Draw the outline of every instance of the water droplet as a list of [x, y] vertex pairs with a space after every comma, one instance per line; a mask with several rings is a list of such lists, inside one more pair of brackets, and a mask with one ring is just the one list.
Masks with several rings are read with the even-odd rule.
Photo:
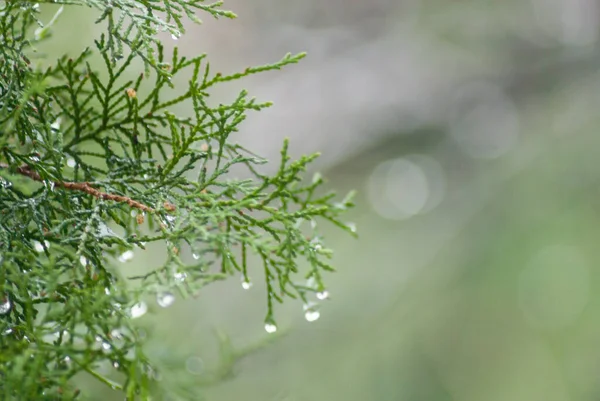
[[307, 280], [306, 285], [307, 287], [311, 288], [315, 288], [316, 286], [316, 280], [314, 276], [312, 276]]
[[244, 290], [248, 290], [252, 287], [253, 283], [247, 280], [243, 280], [241, 285]]
[[130, 250], [127, 250], [118, 257], [119, 262], [123, 262], [121, 263], [127, 262], [133, 259], [134, 255], [134, 252]]
[[175, 41], [179, 39], [179, 36], [175, 34], [172, 34], [171, 36], [174, 41], [175, 39]]
[[45, 180], [43, 183], [46, 188], [51, 192], [53, 192], [55, 187], [55, 183], [53, 181], [49, 181]]
[[131, 210], [130, 212], [130, 216], [132, 217], [136, 217], [137, 215], [137, 211], [135, 210]]
[[355, 223], [347, 223], [346, 225], [351, 232], [354, 233], [357, 231], [357, 228]]
[[187, 277], [187, 274], [184, 272], [178, 272], [174, 274], [174, 276], [175, 280], [180, 283], [184, 282]]
[[320, 315], [320, 312], [316, 310], [310, 309], [305, 312], [305, 319], [309, 322], [313, 322], [319, 319]]
[[113, 366], [114, 368], [118, 369], [120, 365], [119, 364], [116, 360], [114, 363], [113, 361]]
[[88, 262], [87, 258], [84, 256], [80, 256], [80, 259], [79, 260], [82, 266], [87, 266]]
[[50, 245], [48, 241], [44, 241], [44, 244], [41, 243], [37, 241], [34, 241], [34, 249], [38, 252], [43, 252], [44, 250], [44, 246], [47, 250], [50, 246]]
[[147, 307], [146, 303], [142, 301], [136, 304], [131, 307], [130, 312], [131, 318], [138, 318], [144, 315], [147, 311]]
[[31, 160], [34, 162], [39, 162], [40, 160], [41, 159], [37, 156], [31, 156], [30, 159]]
[[74, 158], [68, 158], [66, 163], [68, 167], [73, 168], [76, 166], [76, 162]]
[[4, 188], [10, 188], [12, 185], [12, 183], [0, 177], [0, 186]]
[[194, 253], [193, 252], [192, 257], [197, 260], [201, 257], [200, 256], [199, 254]]
[[273, 324], [269, 323], [266, 323], [264, 327], [266, 332], [269, 333], [275, 333], [277, 330], [277, 326]]
[[167, 222], [173, 224], [176, 219], [176, 217], [171, 215], [167, 215], [165, 218]]
[[329, 292], [325, 290], [324, 291], [318, 292], [317, 291], [316, 297], [320, 300], [324, 300], [329, 298]]
[[204, 363], [202, 359], [196, 356], [190, 356], [186, 361], [185, 365], [188, 372], [195, 375], [200, 375], [204, 369]]
[[102, 222], [100, 222], [98, 226], [98, 235], [102, 237], [109, 236], [117, 236], [117, 234], [109, 227], [104, 223]]
[[157, 301], [158, 305], [164, 308], [171, 306], [174, 302], [175, 301], [175, 297], [173, 293], [169, 292], [163, 292], [158, 294], [157, 295]]
[[59, 116], [50, 126], [52, 130], [57, 131], [60, 129], [61, 122], [61, 118]]
[[111, 293], [110, 289], [107, 287], [106, 287], [104, 292], [105, 292], [106, 295], [110, 295]]
[[102, 348], [107, 351], [110, 350], [111, 346], [109, 343], [105, 342], [102, 343]]
[[12, 333], [13, 331], [13, 329], [11, 328], [6, 329], [3, 333], [3, 335], [7, 335]]

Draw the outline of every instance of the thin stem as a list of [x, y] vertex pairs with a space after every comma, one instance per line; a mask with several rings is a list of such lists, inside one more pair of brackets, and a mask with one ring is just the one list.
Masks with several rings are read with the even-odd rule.
[[[133, 208], [139, 209], [146, 212], [153, 213], [154, 209], [142, 203], [125, 196], [103, 192], [93, 187], [87, 182], [52, 181], [55, 186], [64, 188], [70, 190], [84, 192], [97, 198], [126, 204]], [[26, 176], [36, 181], [42, 182], [45, 181], [36, 171], [31, 169], [29, 165], [23, 165], [16, 168], [16, 172], [24, 176]], [[0, 162], [0, 169], [10, 169], [9, 165]]]

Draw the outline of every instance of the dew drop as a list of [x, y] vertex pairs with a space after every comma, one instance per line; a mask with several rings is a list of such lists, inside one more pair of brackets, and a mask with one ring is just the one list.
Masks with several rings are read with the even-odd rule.
[[356, 224], [354, 223], [347, 223], [346, 225], [348, 228], [352, 233], [356, 233], [357, 229]]
[[180, 283], [183, 283], [187, 277], [187, 274], [184, 272], [178, 272], [174, 274], [174, 276], [175, 280]]
[[127, 262], [133, 259], [134, 255], [134, 252], [130, 250], [127, 250], [118, 257], [119, 262], [123, 262], [121, 263]]
[[34, 241], [34, 249], [38, 252], [43, 252], [44, 250], [44, 246], [47, 250], [50, 246], [50, 245], [48, 241], [44, 241], [44, 244], [41, 243], [37, 241]]
[[157, 301], [158, 305], [164, 308], [171, 306], [174, 302], [175, 301], [175, 297], [173, 293], [169, 292], [163, 292], [158, 294], [157, 295]]
[[309, 322], [313, 322], [319, 319], [320, 315], [320, 311], [310, 309], [305, 312], [305, 319]]
[[120, 365], [119, 364], [116, 360], [114, 363], [113, 361], [113, 367], [116, 369], [118, 369]]
[[318, 292], [317, 291], [316, 297], [320, 300], [324, 300], [329, 298], [329, 292], [325, 290], [324, 291]]
[[241, 285], [244, 290], [249, 290], [252, 286], [253, 285], [252, 282], [245, 280], [243, 280]]
[[98, 235], [102, 237], [111, 236], [117, 236], [117, 234], [109, 227], [104, 223], [102, 221], [98, 226]]
[[9, 299], [7, 298], [6, 297], [0, 306], [0, 315], [2, 315], [8, 313], [10, 310], [12, 305]]
[[194, 253], [193, 252], [192, 257], [197, 260], [201, 257], [200, 256], [199, 254]]
[[179, 39], [179, 37], [177, 35], [173, 34], [171, 36], [174, 41], [175, 39], [175, 41]]
[[136, 304], [131, 307], [130, 312], [131, 318], [138, 318], [144, 315], [147, 311], [147, 307], [146, 303], [142, 301]]
[[79, 260], [82, 266], [87, 266], [88, 262], [87, 258], [84, 256], [80, 256], [80, 259]]
[[264, 327], [266, 332], [272, 334], [270, 333], [275, 333], [277, 330], [277, 326], [273, 324], [269, 323], [266, 323]]
[[204, 368], [204, 363], [202, 359], [196, 356], [190, 356], [186, 361], [185, 365], [188, 372], [195, 375], [200, 375], [202, 372]]
[[102, 343], [102, 348], [107, 351], [110, 350], [111, 346], [109, 343], [105, 342]]
[[44, 186], [51, 192], [53, 192], [55, 187], [55, 183], [52, 181], [44, 181]]
[[66, 163], [68, 167], [73, 168], [76, 166], [76, 162], [75, 159], [71, 158], [68, 158]]
[[52, 130], [57, 131], [60, 129], [61, 123], [61, 119], [59, 116], [50, 126]]
[[130, 216], [132, 217], [136, 217], [137, 215], [137, 211], [135, 210], [131, 210], [130, 212]]

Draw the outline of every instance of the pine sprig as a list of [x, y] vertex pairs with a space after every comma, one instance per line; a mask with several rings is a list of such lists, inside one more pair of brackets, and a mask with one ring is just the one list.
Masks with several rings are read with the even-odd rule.
[[[305, 54], [287, 55], [277, 62], [227, 75], [212, 73], [205, 55], [187, 58], [176, 47], [169, 58], [156, 34], [163, 30], [177, 36], [184, 32], [183, 17], [198, 21], [194, 13], [200, 9], [216, 17], [234, 17], [217, 3], [207, 5], [199, 1], [112, 1], [76, 0], [51, 3], [94, 7], [102, 12], [98, 22], [108, 27], [104, 34], [75, 58], [62, 57], [41, 69], [29, 61], [50, 34], [49, 27], [39, 20], [39, 3], [24, 1], [0, 3], [0, 115], [0, 379], [1, 399], [78, 399], [77, 379], [82, 373], [123, 393], [127, 400], [149, 399], [150, 392], [182, 394], [177, 388], [156, 390], [156, 369], [145, 354], [142, 338], [132, 319], [144, 311], [146, 297], [173, 298], [176, 291], [183, 297], [198, 294], [204, 286], [238, 275], [246, 289], [262, 275], [266, 286], [265, 329], [276, 331], [275, 305], [287, 298], [300, 299], [313, 317], [317, 307], [310, 299], [314, 292], [319, 300], [327, 297], [323, 275], [334, 270], [330, 262], [332, 253], [315, 230], [317, 220], [328, 221], [354, 235], [354, 228], [340, 220], [345, 210], [353, 206], [351, 195], [337, 203], [334, 194], [321, 194], [324, 181], [319, 174], [307, 181], [304, 176], [316, 154], [292, 160], [284, 140], [278, 168], [273, 175], [261, 171], [268, 161], [233, 141], [248, 112], [269, 108], [242, 91], [228, 104], [210, 105], [210, 89], [215, 85], [297, 63]], [[149, 246], [165, 248], [166, 258], [134, 276], [120, 266]], [[227, 352], [224, 373], [245, 352]], [[173, 89], [172, 76], [188, 76], [187, 87]], [[138, 72], [134, 60], [143, 59], [147, 70]], [[180, 116], [176, 110], [187, 107], [194, 110], [189, 116]], [[99, 54], [101, 63], [91, 61]]]

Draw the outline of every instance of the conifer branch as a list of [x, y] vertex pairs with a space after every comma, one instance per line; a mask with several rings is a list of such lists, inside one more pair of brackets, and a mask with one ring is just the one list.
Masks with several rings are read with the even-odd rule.
[[[270, 107], [270, 102], [258, 102], [243, 89], [230, 103], [211, 106], [209, 88], [299, 62], [305, 54], [287, 55], [278, 61], [229, 74], [213, 73], [205, 55], [184, 56], [176, 46], [168, 58], [157, 32], [169, 32], [175, 39], [184, 33], [185, 18], [198, 23], [197, 10], [216, 17], [234, 18], [234, 13], [220, 9], [221, 1], [208, 5], [199, 0], [135, 1], [59, 0], [42, 2], [62, 5], [47, 24], [37, 1], [0, 1], [0, 169], [25, 179], [17, 186], [0, 176], [0, 400], [70, 400], [79, 399], [100, 400], [80, 377], [82, 373], [121, 392], [127, 401], [156, 399], [200, 400], [198, 384], [221, 380], [245, 352], [233, 350], [224, 336], [223, 368], [211, 375], [186, 379], [186, 374], [177, 375], [181, 381], [169, 384], [156, 380], [161, 361], [150, 361], [147, 346], [134, 320], [149, 310], [144, 302], [153, 296], [160, 307], [167, 307], [176, 299], [175, 292], [189, 298], [211, 283], [236, 275], [243, 279], [241, 289], [250, 290], [253, 278], [265, 280], [265, 332], [277, 331], [276, 304], [292, 298], [303, 303], [306, 320], [313, 321], [319, 316], [318, 302], [328, 298], [324, 274], [335, 270], [318, 224], [327, 221], [355, 236], [355, 227], [340, 218], [353, 203], [351, 194], [337, 202], [335, 193], [322, 193], [323, 178], [316, 173], [311, 181], [304, 176], [316, 154], [293, 159], [288, 152], [288, 140], [284, 141], [278, 168], [270, 175], [258, 171], [268, 161], [233, 141], [248, 113]], [[44, 70], [27, 60], [40, 57], [63, 8], [79, 5], [97, 8], [103, 33], [78, 55], [43, 61]], [[167, 248], [167, 258], [151, 260], [137, 280], [126, 280], [121, 267], [148, 245]], [[243, 169], [246, 180], [232, 179], [231, 174]], [[187, 87], [174, 87], [179, 77], [186, 77]], [[178, 112], [190, 108], [194, 113], [184, 117]], [[71, 170], [65, 177], [61, 174], [66, 164]], [[140, 211], [155, 214], [147, 220]], [[140, 61], [146, 72], [140, 75]]]

